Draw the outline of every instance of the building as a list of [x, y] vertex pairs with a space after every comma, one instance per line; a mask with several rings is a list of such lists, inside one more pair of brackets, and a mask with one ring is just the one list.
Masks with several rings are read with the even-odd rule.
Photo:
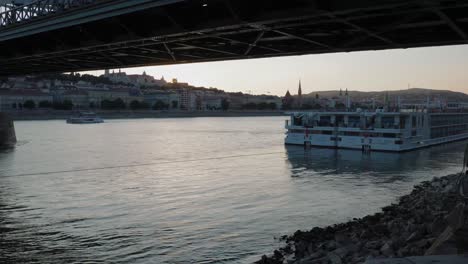
[[181, 89], [179, 95], [180, 110], [186, 110], [190, 111], [197, 110], [197, 97], [199, 102], [199, 95], [195, 93], [195, 92], [188, 89]]
[[173, 92], [156, 90], [157, 91], [152, 91], [145, 93], [144, 92], [143, 98], [144, 96], [144, 101], [147, 103], [152, 107], [159, 101], [169, 106], [170, 109], [178, 109], [180, 104], [179, 101], [180, 97], [179, 94]]
[[296, 107], [299, 109], [301, 108], [303, 104], [302, 91], [301, 84], [301, 80], [299, 80], [298, 93], [297, 103]]
[[294, 99], [291, 95], [289, 91], [288, 89], [285, 95], [282, 100], [282, 105], [283, 109], [290, 109], [292, 107], [294, 100]]
[[58, 97], [54, 98], [55, 101], [62, 102], [68, 100], [72, 102], [74, 108], [79, 109], [85, 109], [90, 107], [88, 93], [89, 92], [81, 90], [77, 90], [75, 91], [67, 91], [62, 94]]
[[203, 110], [218, 110], [222, 109], [222, 104], [223, 98], [218, 96], [205, 96], [203, 99], [203, 107], [202, 105]]
[[89, 90], [88, 93], [89, 99], [89, 103], [94, 105], [100, 107], [103, 100], [111, 100], [122, 99], [127, 106], [133, 101], [137, 101], [141, 102], [144, 98], [140, 91], [135, 89], [128, 89], [122, 88], [120, 89], [98, 90]]
[[45, 101], [52, 102], [53, 98], [50, 94], [44, 93], [39, 90], [27, 89], [22, 90], [18, 90], [0, 89], [0, 110], [3, 111], [18, 109], [22, 109], [25, 102], [28, 101], [33, 101], [37, 107], [41, 101]]
[[163, 76], [160, 80], [156, 79], [152, 76], [148, 75], [145, 71], [141, 75], [137, 74], [128, 75], [124, 72], [119, 71], [118, 73], [113, 72], [111, 74], [107, 68], [103, 76], [107, 78], [112, 82], [115, 83], [122, 83], [134, 86], [140, 88], [151, 86], [163, 86], [167, 83], [166, 82]]

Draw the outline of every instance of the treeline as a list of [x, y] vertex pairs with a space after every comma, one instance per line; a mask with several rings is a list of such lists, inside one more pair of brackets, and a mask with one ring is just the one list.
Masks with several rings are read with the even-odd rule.
[[114, 83], [108, 78], [104, 76], [96, 76], [88, 74], [82, 74], [82, 75], [78, 73], [72, 74], [68, 74], [52, 73], [50, 74], [45, 74], [37, 75], [30, 77], [27, 78], [27, 80], [35, 81], [44, 80], [57, 80], [70, 82], [75, 83], [79, 81], [89, 82], [90, 83], [94, 85], [99, 84], [103, 84], [110, 85], [115, 84], [126, 85], [128, 85], [122, 82]]
[[277, 108], [277, 104], [273, 102], [270, 103], [264, 102], [257, 103], [251, 102], [243, 105], [242, 104], [242, 109], [249, 110], [276, 110]]
[[65, 100], [61, 102], [57, 102], [41, 101], [36, 105], [36, 102], [32, 100], [27, 100], [23, 103], [13, 103], [12, 106], [13, 109], [27, 109], [31, 110], [37, 108], [48, 108], [58, 110], [72, 110], [73, 108], [73, 103], [69, 100]]

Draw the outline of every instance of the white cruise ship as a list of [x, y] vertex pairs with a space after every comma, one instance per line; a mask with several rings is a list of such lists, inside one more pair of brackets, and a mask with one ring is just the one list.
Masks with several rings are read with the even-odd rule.
[[290, 113], [290, 120], [286, 120], [285, 128], [287, 129], [285, 144], [337, 148], [356, 149], [368, 151], [407, 151], [419, 148], [468, 138], [468, 113], [458, 112], [432, 112], [428, 110], [401, 110], [397, 112], [386, 112], [382, 111], [370, 112], [360, 110], [353, 112], [296, 112]]

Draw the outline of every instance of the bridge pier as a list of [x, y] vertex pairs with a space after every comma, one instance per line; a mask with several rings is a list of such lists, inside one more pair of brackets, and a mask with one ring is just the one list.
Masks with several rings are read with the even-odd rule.
[[12, 147], [15, 145], [16, 141], [16, 136], [13, 122], [11, 118], [5, 113], [0, 112], [0, 148], [7, 148]]

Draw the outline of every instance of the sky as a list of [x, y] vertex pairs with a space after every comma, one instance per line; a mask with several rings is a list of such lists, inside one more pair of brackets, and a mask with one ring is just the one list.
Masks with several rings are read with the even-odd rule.
[[[159, 79], [162, 75], [167, 81], [177, 77], [179, 82], [187, 82], [195, 86], [214, 87], [230, 92], [241, 92], [255, 94], [267, 94], [283, 96], [289, 88], [292, 94], [297, 93], [298, 83], [301, 79], [303, 93], [308, 93], [316, 91], [346, 89], [350, 90], [369, 91], [402, 90], [411, 87], [450, 90], [468, 93], [468, 45], [372, 51], [310, 55], [229, 61], [184, 64], [167, 66], [153, 66], [121, 69], [129, 74], [140, 74], [145, 71]], [[87, 72], [98, 76], [104, 71]]]

